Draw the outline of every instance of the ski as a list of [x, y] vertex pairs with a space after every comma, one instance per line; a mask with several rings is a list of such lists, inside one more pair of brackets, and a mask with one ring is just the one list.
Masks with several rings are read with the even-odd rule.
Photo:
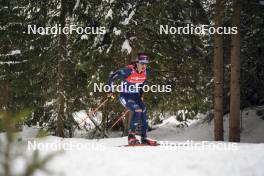
[[[190, 144], [182, 142], [172, 143], [165, 142], [164, 144], [164, 141], [156, 141], [156, 143], [151, 145], [149, 144], [140, 143], [138, 144], [132, 144], [134, 145], [130, 144], [116, 146], [119, 147], [137, 147], [152, 146], [168, 147], [185, 147], [192, 146], [195, 144]], [[199, 144], [201, 145], [197, 145], [197, 147], [200, 147], [206, 145], [208, 144]]]
[[161, 145], [158, 141], [151, 139], [147, 139], [152, 142], [146, 143], [142, 142], [144, 143], [140, 142], [142, 143], [131, 144], [121, 145], [117, 147], [133, 147], [148, 146], [160, 146]]
[[151, 145], [145, 144], [140, 144], [142, 143], [138, 144], [134, 144], [120, 145], [116, 147], [140, 147], [149, 146], [154, 147], [155, 146], [159, 146], [160, 144]]

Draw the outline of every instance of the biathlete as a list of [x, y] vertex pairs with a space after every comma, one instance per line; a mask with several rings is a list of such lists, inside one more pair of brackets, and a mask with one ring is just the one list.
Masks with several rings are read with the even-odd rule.
[[120, 91], [119, 99], [122, 105], [129, 110], [133, 112], [130, 122], [128, 134], [128, 144], [133, 145], [140, 144], [140, 141], [135, 137], [137, 124], [140, 119], [141, 123], [141, 144], [154, 145], [158, 143], [155, 141], [147, 138], [148, 120], [146, 107], [142, 101], [143, 87], [146, 81], [149, 74], [149, 70], [147, 67], [149, 60], [147, 55], [143, 53], [138, 53], [135, 63], [129, 65], [117, 71], [110, 75], [110, 77], [108, 81], [108, 85], [112, 87], [112, 91], [107, 95], [112, 96], [114, 91], [113, 88], [113, 82], [119, 79], [122, 80], [122, 90], [118, 90]]

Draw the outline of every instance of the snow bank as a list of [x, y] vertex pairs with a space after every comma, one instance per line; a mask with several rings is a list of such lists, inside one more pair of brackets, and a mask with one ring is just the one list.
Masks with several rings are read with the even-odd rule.
[[[205, 117], [200, 117], [200, 120], [196, 120], [188, 121], [187, 123], [190, 127], [180, 128], [177, 127], [180, 123], [176, 120], [174, 116], [173, 116], [163, 121], [163, 123], [158, 126], [158, 129], [149, 134], [153, 137], [156, 137], [161, 140], [187, 140], [204, 141], [202, 140], [210, 141], [214, 141], [214, 124], [213, 120], [210, 122], [203, 122]], [[260, 117], [256, 115], [257, 111], [252, 109], [248, 109], [243, 111], [242, 116], [242, 125], [241, 142], [253, 143], [257, 143], [264, 142], [264, 121]], [[224, 118], [224, 135], [225, 141], [228, 141], [229, 125], [229, 120], [227, 114]]]

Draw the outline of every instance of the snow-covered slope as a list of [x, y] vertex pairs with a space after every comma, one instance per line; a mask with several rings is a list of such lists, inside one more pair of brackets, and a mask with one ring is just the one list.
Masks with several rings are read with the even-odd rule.
[[[180, 141], [189, 140], [202, 141], [206, 140], [209, 141], [213, 141], [214, 125], [213, 120], [209, 123], [203, 121], [203, 119], [199, 120], [194, 120], [190, 121], [188, 127], [180, 128], [175, 127], [179, 124], [175, 119], [175, 117], [171, 117], [165, 120], [164, 119], [163, 124], [158, 126], [159, 128], [151, 133], [151, 137], [155, 137], [161, 140], [171, 140], [176, 141], [174, 140]], [[242, 127], [241, 142], [253, 143], [257, 143], [264, 142], [264, 121], [261, 117], [256, 114], [256, 110], [249, 109], [243, 111], [242, 116]], [[229, 129], [228, 114], [224, 118], [224, 137], [227, 142], [228, 139], [228, 133]]]
[[[169, 146], [163, 145], [156, 147], [144, 146], [146, 147], [118, 147], [127, 143], [126, 137], [121, 137], [95, 140], [91, 140], [80, 138], [61, 138], [50, 136], [43, 138], [33, 138], [36, 134], [36, 129], [28, 128], [24, 128], [23, 132], [18, 135], [19, 137], [18, 143], [22, 144], [18, 149], [28, 156], [33, 153], [34, 147], [40, 149], [40, 156], [45, 156], [50, 153], [57, 152], [63, 149], [63, 153], [58, 155], [48, 163], [46, 167], [56, 175], [75, 176], [84, 176], [88, 175], [99, 176], [109, 175], [122, 176], [133, 176], [137, 175], [144, 176], [173, 176], [177, 175], [184, 176], [221, 176], [225, 175], [240, 176], [264, 176], [263, 164], [264, 152], [264, 143], [255, 144], [243, 143], [216, 142], [212, 141], [213, 123], [201, 123], [201, 121], [192, 121], [189, 127], [183, 128], [175, 128], [176, 122], [173, 118], [169, 118], [162, 123], [157, 130], [150, 132], [149, 136], [164, 141], [168, 140], [170, 144], [180, 145], [178, 146]], [[263, 126], [264, 121], [257, 116], [255, 110], [249, 110], [244, 112], [243, 117], [243, 126], [242, 141], [247, 142], [263, 142]], [[13, 165], [12, 172], [17, 173], [21, 173], [25, 165], [26, 161], [24, 157], [17, 157]], [[38, 176], [43, 176], [47, 174], [39, 170], [35, 175]], [[225, 116], [225, 127], [227, 128], [228, 120]], [[196, 142], [190, 142], [185, 140], [196, 140]], [[3, 140], [3, 133], [0, 136]]]
[[[74, 138], [70, 139], [63, 139], [52, 136], [40, 139], [36, 142], [42, 146], [40, 153], [43, 156], [55, 151], [57, 151], [43, 148], [44, 145], [53, 144], [57, 144], [57, 146], [64, 146], [61, 144], [68, 144], [73, 143], [80, 146], [66, 151], [62, 154], [60, 154], [48, 163], [47, 168], [52, 171], [54, 175], [77, 176], [95, 175], [98, 176], [110, 175], [121, 176], [133, 176], [137, 175], [144, 176], [173, 176], [178, 175], [183, 176], [220, 176], [233, 174], [231, 176], [264, 176], [263, 166], [264, 150], [264, 144], [246, 144], [244, 143], [231, 145], [235, 148], [229, 150], [221, 149], [214, 149], [206, 146], [211, 146], [224, 143], [209, 142], [195, 149], [190, 146], [168, 147], [161, 146], [155, 147], [116, 147], [126, 143], [126, 138], [118, 138], [95, 140], [90, 140]], [[23, 170], [24, 161], [20, 157], [14, 164], [13, 170], [19, 173]], [[42, 176], [47, 175], [39, 170], [35, 176]], [[23, 151], [33, 152], [25, 148]]]

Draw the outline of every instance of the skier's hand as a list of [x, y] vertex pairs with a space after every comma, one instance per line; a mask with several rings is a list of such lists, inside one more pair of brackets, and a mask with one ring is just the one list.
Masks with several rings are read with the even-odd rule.
[[107, 95], [107, 97], [109, 97], [113, 99], [115, 99], [116, 95], [112, 92], [109, 92]]

